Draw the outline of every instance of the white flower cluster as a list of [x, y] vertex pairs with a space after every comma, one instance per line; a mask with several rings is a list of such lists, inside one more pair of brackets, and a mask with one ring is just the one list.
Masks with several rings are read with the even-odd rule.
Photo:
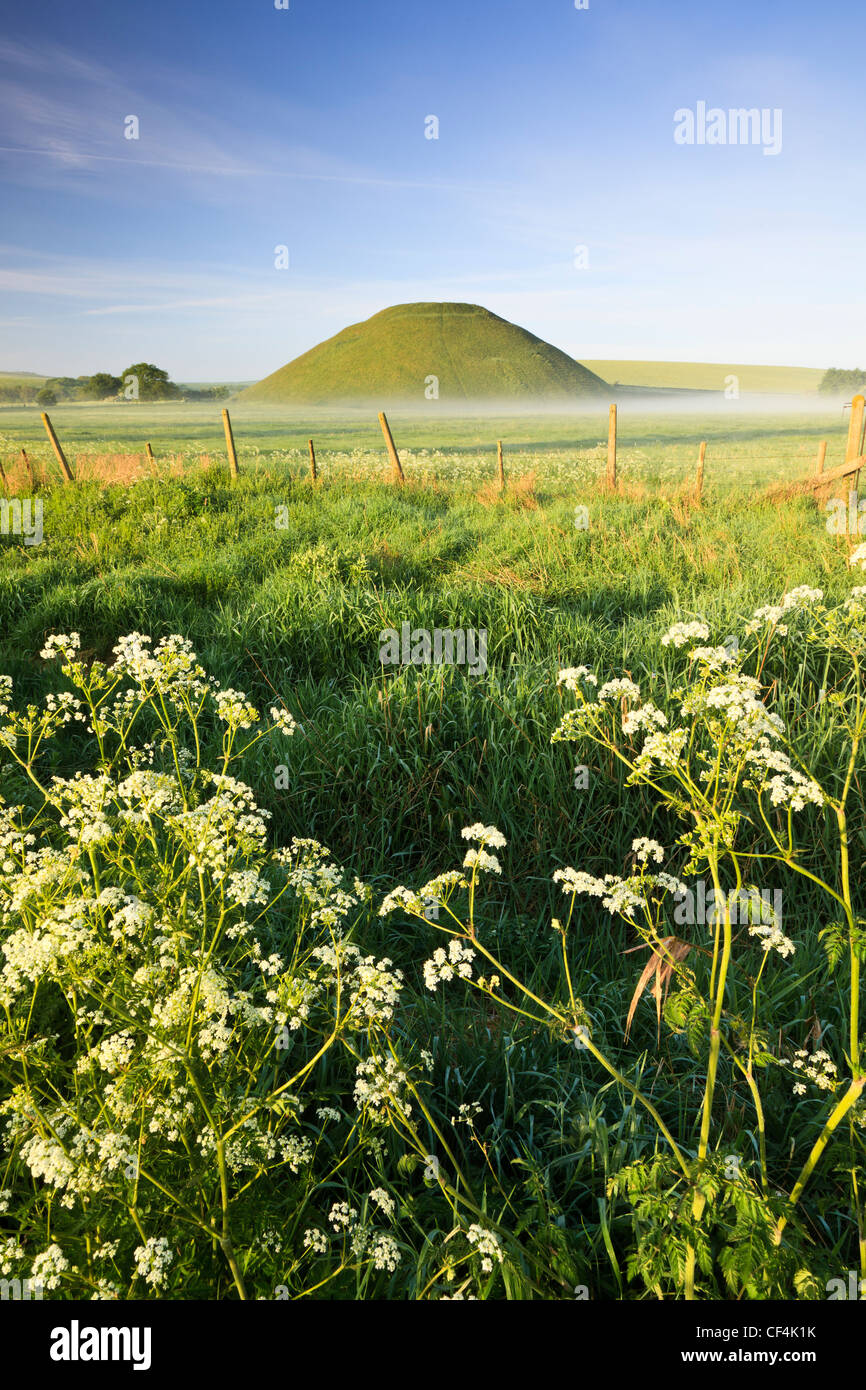
[[160, 1288], [166, 1281], [169, 1267], [174, 1258], [167, 1239], [163, 1237], [150, 1237], [145, 1245], [137, 1247], [134, 1252], [136, 1270], [149, 1286]]
[[12, 1237], [0, 1237], [0, 1276], [8, 1276], [24, 1260], [24, 1252], [17, 1240]]
[[2, 947], [5, 962], [0, 975], [0, 1000], [7, 1005], [30, 984], [36, 984], [43, 976], [56, 977], [73, 957], [85, 952], [97, 942], [88, 913], [93, 900], [74, 899], [66, 905], [57, 907], [51, 916], [44, 916], [37, 927], [22, 926], [7, 936]]
[[440, 982], [448, 982], [456, 976], [465, 979], [472, 979], [472, 965], [476, 952], [470, 947], [461, 943], [455, 936], [449, 942], [447, 954], [445, 948], [437, 948], [434, 952], [433, 957], [424, 963], [423, 971], [425, 985], [432, 992], [436, 991]]
[[136, 632], [122, 636], [113, 649], [115, 657], [112, 674], [127, 676], [144, 695], [153, 692], [158, 693], [174, 706], [188, 704], [200, 700], [212, 683], [208, 681], [189, 640], [176, 633], [161, 639], [151, 652], [152, 638], [145, 634]]
[[472, 1224], [466, 1232], [466, 1237], [469, 1243], [480, 1258], [482, 1273], [492, 1273], [494, 1266], [494, 1260], [502, 1265], [504, 1254], [499, 1237], [493, 1232], [478, 1224]]
[[[837, 1067], [825, 1050], [819, 1050], [810, 1055], [804, 1048], [796, 1052], [792, 1067], [821, 1089], [827, 1091], [834, 1091], [838, 1083]], [[803, 1082], [797, 1082], [793, 1088], [795, 1094], [806, 1094], [807, 1088]]]
[[297, 730], [297, 723], [289, 712], [276, 706], [271, 706], [269, 711], [273, 726], [287, 736], [292, 736]]
[[259, 720], [259, 712], [244, 693], [233, 689], [215, 691], [214, 697], [218, 718], [233, 729], [245, 730], [250, 728]]
[[327, 989], [339, 989], [343, 1000], [344, 1026], [350, 1029], [365, 1029], [374, 1024], [384, 1024], [392, 1020], [403, 985], [403, 971], [394, 968], [392, 960], [386, 957], [378, 960], [372, 955], [364, 956], [355, 944], [337, 936], [331, 943], [314, 948], [311, 955], [318, 964], [307, 975], [282, 980], [279, 994], [279, 1008], [283, 1011], [290, 1007], [292, 1015], [287, 1025], [293, 1030], [309, 1017], [311, 1005]]
[[[310, 1166], [313, 1156], [313, 1142], [306, 1136], [293, 1133], [276, 1134], [255, 1116], [248, 1116], [225, 1141], [224, 1149], [226, 1166], [231, 1173], [255, 1172], [270, 1166], [284, 1166], [294, 1174]], [[201, 1131], [195, 1138], [201, 1157], [212, 1160], [216, 1151], [216, 1143], [212, 1129], [208, 1128]]]
[[598, 686], [598, 680], [595, 674], [585, 666], [581, 666], [574, 668], [566, 668], [559, 671], [557, 678], [557, 685], [565, 685], [566, 689], [577, 693], [579, 682], [596, 687]]
[[709, 636], [709, 628], [707, 623], [696, 621], [686, 623], [680, 622], [671, 626], [661, 639], [662, 645], [666, 646], [673, 645], [679, 649], [692, 639], [706, 640]]
[[112, 837], [114, 829], [108, 817], [114, 797], [114, 788], [108, 773], [89, 775], [79, 772], [71, 779], [52, 777], [51, 798], [62, 810], [60, 824], [81, 846], [90, 847], [103, 843]]
[[39, 655], [46, 660], [53, 660], [60, 654], [67, 663], [71, 663], [80, 648], [80, 635], [77, 631], [69, 634], [54, 634], [49, 636]]
[[667, 717], [650, 702], [646, 702], [641, 706], [627, 712], [622, 719], [622, 732], [628, 736], [642, 729], [664, 729], [668, 723]]
[[632, 919], [637, 908], [646, 906], [645, 900], [635, 889], [633, 883], [611, 874], [606, 875], [602, 880], [583, 871], [576, 871], [572, 867], [554, 871], [553, 881], [561, 884], [563, 892], [569, 894], [583, 894], [602, 898], [604, 907], [613, 915], [618, 913]]
[[488, 853], [482, 849], [468, 849], [462, 867], [483, 872], [501, 874], [501, 867], [500, 862], [496, 856]]
[[488, 845], [494, 848], [504, 848], [507, 844], [507, 840], [495, 826], [485, 826], [480, 823], [476, 823], [461, 830], [461, 838], [468, 840], [474, 840], [484, 846]]
[[763, 606], [755, 610], [751, 619], [745, 626], [745, 632], [751, 635], [760, 631], [762, 627], [768, 626], [774, 629], [776, 635], [786, 636], [789, 630], [787, 625], [780, 621], [787, 614], [810, 605], [820, 603], [825, 593], [819, 589], [813, 589], [806, 586], [798, 586], [784, 595], [780, 604]]
[[336, 1233], [349, 1229], [357, 1221], [358, 1213], [355, 1209], [350, 1207], [344, 1200], [333, 1204], [330, 1210], [328, 1219]]
[[271, 885], [252, 868], [230, 873], [226, 887], [226, 896], [233, 905], [245, 907], [254, 904], [264, 905], [268, 903]]
[[757, 633], [764, 626], [774, 627], [777, 635], [786, 636], [788, 632], [788, 627], [780, 622], [786, 611], [779, 605], [766, 605], [754, 610], [753, 617], [745, 625], [745, 633], [751, 635]]
[[772, 805], [787, 807], [795, 811], [803, 810], [808, 803], [820, 806], [826, 802], [825, 795], [817, 782], [794, 768], [789, 757], [783, 750], [772, 747], [766, 739], [761, 739], [757, 745], [746, 752], [745, 759], [751, 769], [750, 782], [761, 793], [768, 792]]
[[69, 1262], [64, 1255], [59, 1245], [55, 1243], [34, 1258], [30, 1276], [32, 1282], [50, 1290], [56, 1289], [60, 1284], [60, 1275], [70, 1269]]
[[90, 1060], [109, 1075], [117, 1075], [128, 1067], [136, 1049], [135, 1039], [131, 1031], [125, 1030], [104, 1038], [87, 1054], [79, 1058], [78, 1069], [83, 1071], [89, 1069]]
[[603, 703], [609, 700], [619, 699], [636, 700], [640, 698], [640, 687], [628, 678], [619, 678], [606, 682], [598, 691], [598, 702]]
[[372, 1236], [368, 1249], [368, 1256], [372, 1262], [374, 1269], [394, 1272], [401, 1260], [401, 1253], [396, 1240], [391, 1234], [379, 1232]]
[[310, 909], [310, 924], [334, 930], [361, 904], [367, 894], [366, 887], [356, 878], [351, 892], [346, 888], [344, 872], [335, 864], [330, 862], [330, 851], [315, 840], [294, 838], [287, 850], [277, 850], [272, 857], [287, 869], [287, 885]]
[[748, 929], [749, 935], [760, 938], [760, 943], [765, 953], [774, 950], [784, 958], [792, 956], [796, 951], [795, 943], [783, 933], [778, 923], [767, 924], [761, 921], [749, 923]]
[[657, 863], [663, 862], [664, 856], [664, 849], [659, 843], [646, 837], [638, 837], [632, 841], [632, 848], [641, 862], [645, 863], [651, 858]]
[[225, 774], [210, 774], [216, 789], [213, 796], [192, 809], [170, 817], [167, 824], [186, 848], [190, 865], [210, 872], [219, 881], [228, 874], [234, 861], [251, 853], [263, 851], [266, 845], [268, 812], [258, 808], [252, 790], [245, 784]]
[[[86, 717], [83, 711], [82, 702], [70, 692], [48, 693], [45, 698], [45, 708], [47, 713], [54, 717], [50, 723], [55, 726], [72, 721], [84, 722]], [[9, 690], [11, 694], [11, 678], [6, 677], [9, 682]], [[5, 709], [0, 706], [0, 712], [6, 713]]]
[[777, 714], [768, 710], [758, 697], [761, 689], [760, 682], [753, 677], [741, 673], [730, 676], [728, 680], [705, 689], [698, 689], [687, 695], [681, 707], [684, 716], [706, 715], [712, 734], [732, 736], [738, 743], [748, 743], [760, 738], [774, 738], [784, 731], [784, 724]]
[[469, 885], [467, 880], [460, 870], [449, 870], [438, 875], [422, 887], [419, 895], [422, 903], [436, 902], [442, 904], [446, 903], [454, 891], [458, 888], [467, 888]]
[[795, 588], [784, 595], [781, 604], [783, 611], [788, 611], [820, 603], [824, 597], [824, 590], [809, 587], [804, 585]]
[[304, 1232], [303, 1241], [304, 1250], [310, 1250], [315, 1254], [323, 1254], [327, 1253], [329, 1241], [326, 1234], [314, 1228], [309, 1228]]
[[[367, 1258], [375, 1270], [394, 1272], [400, 1263], [401, 1253], [396, 1240], [391, 1234], [375, 1230], [359, 1223], [357, 1210], [344, 1201], [333, 1204], [328, 1217], [335, 1233], [349, 1235], [352, 1254], [358, 1259]], [[323, 1254], [327, 1247], [325, 1237], [312, 1229], [305, 1234], [305, 1246]], [[390, 1217], [394, 1209], [393, 1201], [383, 1189], [376, 1189], [369, 1195]]]
[[398, 886], [386, 895], [379, 909], [379, 916], [384, 917], [397, 910], [402, 910], [408, 914], [424, 917], [424, 903], [420, 894], [403, 886]]
[[389, 1193], [381, 1187], [377, 1187], [370, 1192], [369, 1196], [371, 1202], [381, 1210], [389, 1217], [393, 1216], [396, 1209], [396, 1203]]
[[654, 766], [670, 769], [675, 767], [679, 761], [688, 738], [688, 731], [682, 727], [665, 732], [660, 732], [649, 735], [644, 742], [640, 753], [635, 760], [635, 770], [641, 773], [653, 772]]
[[367, 1027], [372, 1024], [384, 1024], [392, 1019], [403, 985], [403, 972], [394, 968], [391, 959], [386, 957], [377, 961], [373, 955], [364, 956], [353, 943], [338, 940], [334, 945], [317, 948], [313, 954], [321, 960], [324, 966], [318, 978], [325, 984], [336, 985], [341, 971], [341, 988], [349, 1003], [346, 1015], [347, 1025]]
[[375, 1123], [387, 1122], [390, 1110], [406, 1119], [411, 1115], [411, 1105], [407, 1097], [409, 1078], [394, 1057], [374, 1053], [368, 1058], [357, 1063], [354, 1099], [359, 1110], [367, 1113]]
[[706, 646], [700, 646], [692, 649], [689, 654], [689, 659], [703, 666], [709, 671], [715, 673], [737, 664], [738, 658], [736, 653], [723, 646], [712, 647]]
[[[76, 1118], [59, 1106], [48, 1118], [53, 1132], [45, 1135], [33, 1134], [21, 1144], [19, 1151], [21, 1159], [35, 1179], [40, 1179], [63, 1194], [61, 1206], [73, 1207], [76, 1197], [103, 1191], [112, 1175], [127, 1166], [133, 1159], [136, 1141], [109, 1128], [99, 1132], [80, 1126]], [[7, 1135], [14, 1136], [30, 1127], [29, 1114], [15, 1095], [3, 1108], [13, 1116], [7, 1127]]]
[[123, 808], [120, 816], [131, 824], [149, 823], [154, 816], [164, 818], [181, 810], [182, 804], [176, 779], [166, 774], [140, 769], [133, 772], [116, 787], [117, 801]]

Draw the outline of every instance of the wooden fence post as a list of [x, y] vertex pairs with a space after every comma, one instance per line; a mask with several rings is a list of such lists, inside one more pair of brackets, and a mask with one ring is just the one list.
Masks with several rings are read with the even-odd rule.
[[705, 462], [707, 447], [706, 441], [702, 441], [700, 445], [696, 479], [696, 494], [698, 502], [702, 501], [702, 496], [704, 477]]
[[32, 464], [26, 451], [22, 446], [21, 453], [21, 457], [26, 467], [30, 483], [31, 490], [35, 492], [35, 479]]
[[820, 441], [816, 463], [816, 476], [822, 475], [824, 471], [827, 449], [827, 441]]
[[384, 436], [391, 462], [395, 470], [400, 483], [405, 482], [405, 477], [400, 460], [386, 416], [384, 412], [380, 412], [378, 418]]
[[500, 492], [504, 492], [505, 488], [505, 477], [504, 464], [503, 445], [501, 439], [497, 443], [497, 452], [498, 470], [499, 486]]
[[308, 441], [309, 446], [310, 464], [310, 471], [311, 481], [314, 485], [317, 480], [317, 467], [314, 443], [313, 438]]
[[863, 395], [858, 394], [853, 399], [851, 405], [851, 413], [845, 462], [849, 462], [861, 456], [864, 427], [866, 420], [866, 402]]
[[65, 482], [70, 483], [74, 481], [73, 476], [60, 444], [47, 413], [42, 413], [41, 417], [56, 457], [64, 477]]
[[606, 480], [608, 488], [615, 489], [617, 484], [616, 471], [617, 457], [617, 404], [611, 404], [609, 411], [609, 429], [607, 463], [607, 476]]
[[8, 493], [7, 479], [5, 471], [3, 467], [2, 461], [0, 461], [0, 479], [2, 482], [4, 493]]
[[146, 442], [145, 446], [145, 450], [148, 463], [153, 470], [156, 471], [156, 463], [153, 451], [150, 442]]
[[230, 475], [234, 478], [239, 477], [239, 469], [232, 428], [228, 409], [223, 409], [222, 414], [230, 471]]

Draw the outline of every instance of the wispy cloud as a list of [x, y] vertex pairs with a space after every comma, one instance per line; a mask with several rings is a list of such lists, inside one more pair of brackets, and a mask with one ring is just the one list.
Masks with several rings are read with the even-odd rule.
[[[328, 151], [274, 134], [274, 123], [261, 120], [255, 140], [255, 159], [249, 159], [250, 138], [229, 115], [217, 116], [212, 105], [204, 115], [191, 96], [189, 76], [162, 71], [162, 85], [175, 86], [171, 101], [155, 99], [147, 72], [136, 71], [136, 83], [124, 81], [116, 72], [57, 47], [44, 50], [0, 40], [0, 66], [52, 78], [39, 88], [8, 73], [0, 87], [0, 128], [7, 134], [0, 155], [6, 157], [6, 181], [31, 182], [75, 172], [140, 175], [141, 171], [205, 179], [272, 180], [390, 189], [492, 195], [497, 186], [483, 181], [401, 177], [370, 168], [357, 167]], [[237, 83], [233, 109], [255, 113], [258, 99], [256, 89]], [[140, 139], [126, 139], [123, 122], [132, 114], [140, 120]], [[200, 183], [195, 193], [213, 197], [213, 190]], [[43, 173], [33, 166], [34, 159], [48, 161]], [[285, 101], [282, 116], [291, 114], [291, 102]]]

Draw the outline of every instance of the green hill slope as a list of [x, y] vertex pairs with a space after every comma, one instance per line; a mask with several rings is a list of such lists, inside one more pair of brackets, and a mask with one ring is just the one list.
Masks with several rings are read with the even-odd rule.
[[604, 382], [572, 358], [534, 335], [479, 306], [459, 303], [417, 303], [393, 306], [323, 342], [241, 394], [240, 400], [304, 403], [418, 401], [438, 399], [446, 403], [498, 399], [573, 399], [603, 392]]
[[659, 361], [587, 360], [585, 365], [609, 382], [623, 385], [660, 388], [672, 388], [724, 392], [728, 375], [738, 377], [740, 391], [774, 394], [815, 394], [825, 371], [821, 368]]

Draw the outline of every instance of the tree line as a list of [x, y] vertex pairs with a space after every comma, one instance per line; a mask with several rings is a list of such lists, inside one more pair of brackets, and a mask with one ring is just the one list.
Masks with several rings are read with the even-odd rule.
[[826, 370], [818, 389], [821, 393], [837, 395], [845, 394], [852, 395], [866, 391], [866, 372], [858, 368], [852, 369], [834, 369]]
[[29, 404], [34, 401], [45, 407], [64, 401], [169, 401], [173, 400], [198, 401], [225, 399], [230, 393], [228, 386], [214, 386], [196, 390], [178, 385], [170, 380], [167, 372], [151, 363], [138, 363], [129, 367], [118, 376], [104, 371], [87, 376], [46, 378], [35, 392], [33, 383], [19, 382], [0, 385], [0, 402]]

